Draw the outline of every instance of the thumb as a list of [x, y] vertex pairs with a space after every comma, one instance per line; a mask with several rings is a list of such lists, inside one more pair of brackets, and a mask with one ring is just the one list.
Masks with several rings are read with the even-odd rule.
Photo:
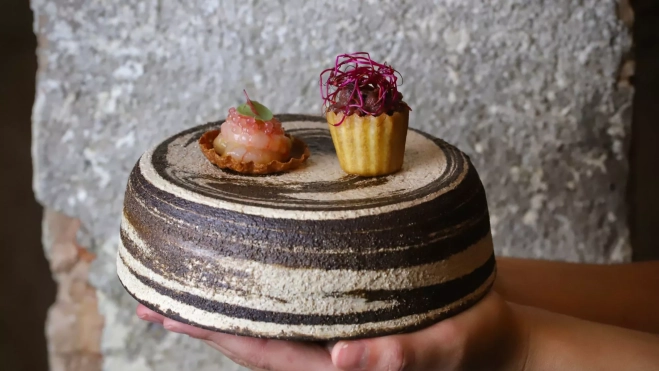
[[332, 361], [336, 368], [347, 371], [367, 370], [372, 371], [405, 371], [454, 369], [453, 361], [457, 360], [460, 347], [456, 346], [460, 338], [451, 319], [448, 319], [427, 329], [415, 333], [352, 341], [342, 341], [336, 344], [332, 351]]
[[470, 369], [498, 369], [504, 365], [513, 365], [523, 360], [524, 354], [520, 350], [525, 347], [521, 340], [525, 338], [523, 329], [509, 306], [496, 293], [490, 293], [470, 309], [417, 332], [405, 334], [353, 341], [342, 341], [336, 344], [332, 350], [332, 361], [335, 367], [348, 371], [358, 370], [379, 371], [416, 371]]

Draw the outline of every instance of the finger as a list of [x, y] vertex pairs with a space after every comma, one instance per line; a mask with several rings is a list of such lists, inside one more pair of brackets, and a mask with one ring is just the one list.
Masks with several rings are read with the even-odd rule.
[[216, 344], [213, 342], [209, 340], [201, 340], [205, 343], [212, 348], [222, 353], [228, 358], [237, 364], [250, 369], [253, 371], [266, 371], [266, 370], [258, 368], [253, 367], [249, 365], [241, 359], [237, 358], [234, 354], [230, 353], [227, 353], [226, 349], [220, 347]]
[[332, 364], [330, 355], [326, 348], [313, 344], [277, 340], [261, 339], [217, 333], [213, 333], [209, 339], [223, 350], [232, 358], [242, 360], [240, 363], [249, 367], [270, 370], [293, 371], [306, 371], [311, 370], [326, 371], [335, 370]]
[[331, 355], [333, 363], [339, 369], [349, 371], [365, 370], [374, 371], [385, 371], [394, 370], [398, 371], [427, 370], [442, 370], [443, 350], [438, 347], [433, 332], [429, 328], [409, 335], [398, 335], [354, 341], [341, 341], [334, 348]]
[[261, 339], [227, 334], [201, 329], [169, 319], [165, 319], [163, 324], [164, 328], [170, 331], [185, 334], [195, 338], [201, 339], [214, 348], [224, 354], [235, 362], [249, 368], [256, 369], [292, 371], [306, 371], [310, 370], [325, 371], [335, 370], [329, 353], [326, 348], [312, 344], [279, 340]]
[[335, 346], [331, 353], [333, 364], [338, 368], [344, 370], [403, 370], [407, 371], [424, 370], [452, 370], [457, 368], [464, 362], [468, 348], [476, 346], [468, 341], [468, 337], [490, 327], [485, 322], [494, 320], [494, 310], [498, 305], [499, 298], [493, 295], [489, 295], [472, 308], [456, 316], [414, 333], [354, 341], [342, 341]]
[[177, 333], [184, 334], [197, 339], [208, 339], [214, 332], [207, 330], [203, 329], [193, 326], [176, 321], [169, 318], [164, 318], [163, 326], [166, 330]]
[[165, 318], [165, 317], [149, 309], [143, 305], [139, 304], [136, 309], [136, 313], [139, 318], [146, 321], [162, 324]]

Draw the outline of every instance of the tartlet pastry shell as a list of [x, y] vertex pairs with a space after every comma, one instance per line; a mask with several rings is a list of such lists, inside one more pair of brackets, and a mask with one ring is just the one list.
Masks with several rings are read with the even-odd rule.
[[260, 164], [252, 162], [242, 162], [229, 156], [220, 155], [215, 150], [213, 146], [213, 141], [219, 134], [221, 130], [212, 130], [203, 134], [199, 140], [199, 144], [202, 152], [210, 162], [223, 169], [228, 169], [245, 174], [254, 174], [259, 175], [277, 173], [283, 172], [295, 169], [302, 165], [310, 155], [309, 147], [301, 140], [288, 134], [285, 135], [292, 140], [291, 157], [287, 162], [273, 161], [267, 164]]

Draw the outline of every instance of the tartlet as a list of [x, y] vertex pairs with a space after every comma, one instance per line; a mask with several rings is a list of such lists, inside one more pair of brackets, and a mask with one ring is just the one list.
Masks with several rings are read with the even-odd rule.
[[205, 157], [212, 163], [222, 169], [229, 169], [236, 172], [244, 174], [254, 174], [254, 175], [278, 173], [296, 169], [302, 165], [310, 155], [309, 149], [303, 141], [295, 137], [286, 134], [292, 142], [291, 153], [288, 161], [271, 161], [267, 163], [256, 163], [252, 161], [246, 162], [218, 153], [212, 144], [220, 134], [220, 130], [212, 130], [203, 134], [199, 141], [200, 147]]
[[229, 169], [242, 174], [272, 174], [292, 170], [303, 164], [310, 155], [307, 145], [301, 140], [286, 133], [281, 123], [271, 112], [268, 108], [258, 102], [250, 100], [245, 91], [247, 102], [237, 108], [230, 108], [227, 118], [221, 125], [220, 130], [212, 130], [203, 134], [199, 140], [200, 148], [204, 155], [210, 162], [223, 169]]
[[346, 173], [363, 176], [377, 176], [390, 174], [399, 171], [403, 164], [410, 108], [403, 100], [403, 96], [397, 89], [399, 73], [390, 66], [373, 61], [368, 53], [360, 52], [351, 54], [338, 55], [334, 67], [323, 71], [320, 77], [321, 95], [324, 101], [324, 114], [329, 125], [332, 138], [340, 165]]

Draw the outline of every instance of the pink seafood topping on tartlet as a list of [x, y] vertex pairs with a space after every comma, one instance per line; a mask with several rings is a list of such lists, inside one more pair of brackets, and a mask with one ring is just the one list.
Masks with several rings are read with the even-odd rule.
[[220, 154], [226, 155], [245, 162], [251, 162], [265, 164], [274, 161], [285, 161], [289, 158], [293, 140], [286, 136], [281, 123], [274, 117], [266, 121], [238, 113], [237, 109], [232, 107], [226, 120], [221, 126], [220, 134], [216, 138], [213, 143], [215, 150]]

